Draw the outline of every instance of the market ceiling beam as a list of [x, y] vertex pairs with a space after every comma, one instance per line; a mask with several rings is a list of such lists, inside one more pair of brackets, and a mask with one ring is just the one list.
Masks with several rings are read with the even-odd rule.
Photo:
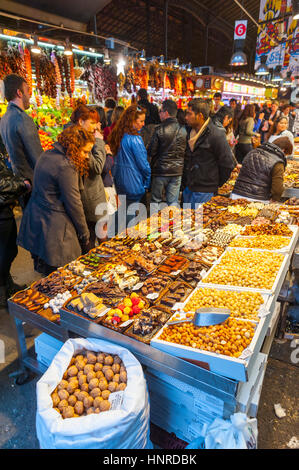
[[60, 26], [62, 25], [68, 28], [79, 31], [87, 31], [87, 24], [77, 21], [66, 18], [62, 16], [51, 13], [44, 11], [39, 10], [25, 5], [20, 5], [19, 3], [9, 0], [1, 0], [1, 11], [18, 15], [22, 12], [22, 16], [35, 20], [47, 23], [51, 23], [53, 25]]

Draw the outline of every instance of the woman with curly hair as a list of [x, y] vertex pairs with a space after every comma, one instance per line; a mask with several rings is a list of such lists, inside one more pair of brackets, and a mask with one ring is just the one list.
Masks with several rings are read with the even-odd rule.
[[[121, 115], [108, 139], [108, 143], [115, 158], [114, 165], [112, 169], [115, 185], [118, 195], [126, 195], [126, 209], [133, 203], [140, 202], [150, 184], [151, 172], [147, 157], [147, 152], [142, 139], [140, 132], [144, 125], [146, 112], [143, 108], [135, 105], [128, 107]], [[126, 221], [127, 225], [134, 216], [127, 214]], [[124, 204], [120, 209], [124, 211]]]
[[69, 125], [78, 125], [95, 136], [95, 142], [88, 160], [89, 168], [88, 175], [82, 178], [82, 183], [83, 189], [81, 193], [82, 201], [87, 222], [90, 232], [90, 237], [91, 247], [95, 247], [96, 237], [95, 228], [98, 221], [106, 222], [105, 214], [100, 215], [96, 214], [96, 209], [100, 204], [103, 208], [106, 203], [106, 198], [103, 177], [106, 161], [106, 154], [105, 143], [101, 131], [99, 114], [96, 109], [88, 107], [84, 105], [80, 105], [73, 111]]
[[94, 134], [88, 132], [81, 127], [75, 125], [66, 129], [58, 136], [58, 140], [52, 149], [45, 152], [41, 155], [34, 171], [33, 191], [22, 218], [18, 239], [18, 244], [30, 252], [34, 260], [34, 269], [43, 274], [47, 275], [59, 267], [67, 264], [78, 257], [89, 249], [89, 241], [90, 235], [85, 216], [79, 186], [80, 178], [89, 174], [89, 156], [95, 142]]

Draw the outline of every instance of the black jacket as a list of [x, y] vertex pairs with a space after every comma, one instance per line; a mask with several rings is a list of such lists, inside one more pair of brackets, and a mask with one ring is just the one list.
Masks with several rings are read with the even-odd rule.
[[27, 192], [27, 188], [23, 180], [25, 179], [14, 176], [11, 170], [8, 169], [6, 165], [4, 160], [0, 157], [0, 220], [14, 217], [12, 211], [11, 206], [15, 204], [19, 197]]
[[151, 103], [147, 100], [139, 100], [138, 102], [138, 106], [139, 106], [146, 109], [146, 112], [145, 125], [152, 124], [160, 124], [160, 118], [158, 109], [156, 105], [152, 103]]
[[14, 103], [10, 102], [8, 105], [6, 113], [3, 116], [0, 123], [0, 130], [3, 142], [9, 155], [14, 175], [33, 181], [33, 173], [35, 165], [43, 150], [40, 141], [37, 129], [32, 118]]
[[[215, 193], [229, 178], [231, 173], [235, 166], [231, 151], [224, 132], [218, 128], [210, 121], [206, 128], [196, 142], [192, 153], [188, 142], [186, 148], [184, 174], [184, 183], [192, 192]], [[190, 137], [190, 130], [187, 137], [187, 143]]]
[[279, 147], [272, 143], [264, 143], [259, 147], [250, 151], [243, 160], [242, 167], [234, 187], [233, 193], [245, 197], [261, 200], [267, 200], [271, 199], [272, 170], [277, 163], [283, 163], [286, 167], [286, 159], [284, 153]]
[[176, 118], [168, 118], [159, 125], [156, 128], [150, 143], [148, 150], [148, 154], [150, 161], [153, 176], [182, 176], [183, 172], [187, 133], [185, 128], [179, 124]]

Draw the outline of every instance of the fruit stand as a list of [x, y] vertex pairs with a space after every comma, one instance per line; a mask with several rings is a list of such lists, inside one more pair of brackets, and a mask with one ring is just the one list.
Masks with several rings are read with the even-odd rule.
[[[84, 256], [35, 283], [27, 289], [16, 294], [8, 301], [10, 314], [15, 321], [21, 368], [20, 384], [26, 379], [26, 369], [42, 374], [49, 364], [28, 356], [22, 322], [28, 323], [58, 340], [58, 347], [70, 337], [99, 338], [124, 347], [134, 354], [144, 368], [151, 396], [151, 418], [153, 423], [169, 432], [176, 432], [179, 438], [190, 442], [202, 428], [197, 424], [209, 422], [217, 416], [228, 418], [234, 411], [245, 410], [249, 413], [256, 413], [267, 356], [262, 350], [267, 338], [272, 337], [279, 313], [278, 296], [289, 270], [299, 231], [298, 225], [276, 223], [287, 205], [251, 203], [243, 199], [234, 201], [218, 195], [197, 211], [170, 208], [159, 213], [129, 229], [125, 237], [118, 236], [101, 244]], [[188, 320], [199, 307], [229, 307], [232, 315], [222, 324], [196, 329]], [[187, 410], [180, 427], [178, 404], [173, 402], [177, 392], [182, 394], [179, 399], [184, 409], [191, 394], [194, 399], [194, 412], [186, 425]], [[203, 227], [197, 225], [197, 216], [202, 209]], [[180, 318], [180, 325], [170, 326], [169, 321]], [[165, 417], [161, 410], [161, 398], [168, 412]], [[253, 223], [263, 218], [267, 223]], [[140, 238], [133, 237], [137, 229]]]

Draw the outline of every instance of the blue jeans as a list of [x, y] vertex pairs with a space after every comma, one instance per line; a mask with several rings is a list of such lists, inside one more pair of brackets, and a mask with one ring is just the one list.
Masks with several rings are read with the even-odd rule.
[[163, 191], [165, 190], [166, 197], [166, 201], [168, 205], [174, 205], [178, 204], [181, 182], [182, 177], [180, 176], [169, 177], [159, 176], [155, 176], [152, 178], [151, 201], [153, 203], [158, 203], [158, 204], [163, 202]]
[[187, 186], [183, 192], [183, 203], [186, 203], [191, 204], [191, 208], [194, 209], [200, 204], [207, 202], [214, 196], [214, 193], [212, 193], [192, 192]]

